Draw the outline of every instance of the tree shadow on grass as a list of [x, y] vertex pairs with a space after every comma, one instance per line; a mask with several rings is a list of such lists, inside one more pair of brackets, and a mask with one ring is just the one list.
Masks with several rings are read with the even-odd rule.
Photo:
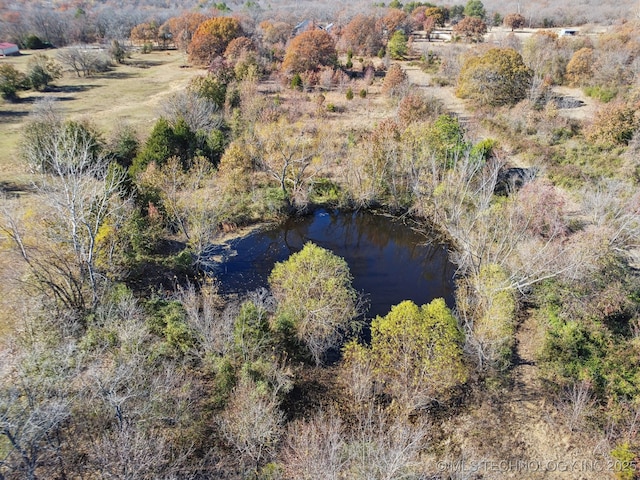
[[26, 193], [33, 192], [34, 190], [32, 185], [13, 182], [11, 181], [0, 181], [0, 194], [11, 196], [17, 196], [22, 193]]
[[47, 88], [46, 92], [51, 93], [79, 93], [88, 91], [92, 89], [101, 87], [101, 85], [93, 84], [86, 84], [84, 85], [69, 85], [55, 86], [51, 85]]
[[139, 76], [138, 75], [130, 72], [114, 71], [108, 71], [110, 72], [106, 72], [99, 74], [100, 79], [101, 78], [110, 79], [123, 79], [136, 78]]
[[126, 65], [137, 68], [145, 69], [149, 68], [163, 65], [163, 62], [158, 61], [146, 60], [136, 60], [134, 61], [130, 61], [126, 62]]
[[0, 110], [0, 122], [9, 121], [9, 122], [19, 120], [29, 115], [29, 111], [18, 111], [10, 110], [6, 111], [4, 110]]

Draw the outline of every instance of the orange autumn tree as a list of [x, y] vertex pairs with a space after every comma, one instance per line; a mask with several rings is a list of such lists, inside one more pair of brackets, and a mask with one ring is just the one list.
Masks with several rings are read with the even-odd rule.
[[215, 17], [203, 22], [196, 30], [190, 43], [188, 48], [189, 58], [192, 63], [203, 65], [211, 63], [214, 58], [223, 55], [229, 43], [234, 39], [243, 35], [242, 29], [238, 20], [230, 17]]
[[173, 17], [166, 21], [161, 28], [165, 28], [170, 32], [176, 47], [182, 50], [187, 50], [195, 32], [200, 25], [209, 18], [207, 15], [197, 12], [186, 12], [178, 16]]
[[335, 64], [337, 60], [337, 55], [334, 38], [324, 30], [308, 30], [295, 37], [288, 46], [282, 66], [282, 70], [289, 74], [301, 73], [312, 70], [317, 70], [323, 66], [329, 66]]
[[375, 56], [383, 46], [382, 32], [376, 25], [377, 19], [373, 16], [369, 16], [361, 14], [354, 17], [344, 29], [342, 33], [342, 42], [346, 50], [351, 49], [354, 54]]

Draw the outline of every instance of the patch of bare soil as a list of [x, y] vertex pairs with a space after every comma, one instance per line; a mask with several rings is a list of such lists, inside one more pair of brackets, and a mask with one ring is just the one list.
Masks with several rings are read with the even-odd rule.
[[565, 117], [581, 121], [590, 120], [594, 117], [598, 107], [597, 101], [585, 95], [582, 89], [563, 86], [555, 86], [553, 91], [557, 98], [558, 108], [559, 113]]
[[407, 75], [409, 82], [414, 85], [422, 89], [425, 93], [441, 100], [448, 111], [463, 119], [467, 119], [470, 115], [463, 100], [455, 96], [455, 88], [451, 86], [438, 86], [433, 82], [432, 75], [425, 72], [418, 67], [404, 64], [403, 69]]

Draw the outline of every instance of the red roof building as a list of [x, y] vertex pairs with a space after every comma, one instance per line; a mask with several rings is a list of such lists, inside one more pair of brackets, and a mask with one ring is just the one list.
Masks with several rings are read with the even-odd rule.
[[19, 50], [18, 45], [11, 43], [0, 43], [0, 56], [16, 55], [20, 53]]

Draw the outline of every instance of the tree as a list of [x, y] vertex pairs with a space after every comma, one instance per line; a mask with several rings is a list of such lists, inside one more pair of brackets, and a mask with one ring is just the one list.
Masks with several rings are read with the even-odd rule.
[[206, 65], [212, 62], [215, 57], [223, 55], [229, 43], [234, 39], [243, 35], [242, 29], [238, 20], [231, 17], [216, 17], [205, 21], [200, 24], [194, 34], [188, 48], [189, 57], [190, 61], [202, 65]]
[[464, 14], [465, 6], [463, 5], [453, 5], [449, 10], [449, 15], [451, 20], [454, 21], [458, 21], [463, 18]]
[[64, 476], [62, 465], [62, 433], [65, 427], [65, 423], [71, 416], [70, 400], [67, 395], [69, 384], [74, 378], [71, 370], [62, 359], [67, 358], [68, 350], [59, 347], [52, 351], [50, 346], [38, 345], [29, 341], [31, 349], [11, 355], [7, 348], [1, 358], [2, 366], [0, 373], [0, 438], [3, 444], [3, 454], [0, 460], [0, 477], [5, 478], [21, 478], [31, 480], [56, 477], [60, 474]]
[[456, 91], [456, 96], [469, 99], [478, 105], [487, 106], [512, 105], [526, 98], [532, 79], [532, 72], [524, 63], [520, 54], [512, 49], [492, 48], [483, 54], [470, 57], [465, 61], [458, 78], [458, 87]]
[[187, 11], [178, 16], [170, 18], [163, 26], [171, 35], [171, 37], [177, 48], [186, 51], [192, 39], [194, 34], [198, 28], [208, 17], [203, 13]]
[[526, 21], [524, 16], [518, 13], [512, 13], [507, 15], [504, 19], [503, 23], [506, 27], [510, 28], [512, 32], [516, 29], [520, 29], [524, 26]]
[[83, 76], [88, 77], [98, 72], [103, 72], [109, 69], [110, 65], [110, 59], [103, 54], [92, 50], [75, 46], [59, 50], [57, 53], [58, 60], [65, 66], [75, 72], [78, 77]]
[[358, 295], [351, 284], [352, 278], [346, 261], [328, 251], [310, 242], [305, 245], [301, 251], [290, 256], [288, 260], [276, 264], [269, 277], [269, 284], [278, 302], [278, 315], [290, 322], [298, 340], [307, 346], [316, 364], [320, 364], [324, 353], [330, 348], [336, 346], [344, 334], [352, 328], [354, 319], [359, 315]]
[[234, 39], [230, 42], [225, 50], [224, 55], [225, 59], [231, 62], [235, 62], [244, 56], [250, 53], [256, 53], [256, 46], [250, 38], [242, 36]]
[[217, 57], [209, 68], [209, 74], [205, 76], [197, 76], [192, 79], [189, 84], [188, 89], [194, 92], [199, 96], [204, 98], [214, 103], [221, 110], [225, 105], [228, 85], [231, 83], [234, 77], [234, 71], [222, 57]]
[[288, 74], [302, 73], [308, 71], [314, 71], [319, 69], [324, 66], [333, 66], [337, 60], [337, 54], [334, 41], [330, 34], [323, 30], [316, 29], [305, 31], [294, 38], [287, 48], [284, 60], [282, 66], [282, 70]]
[[400, 29], [404, 30], [407, 26], [407, 22], [410, 21], [410, 17], [402, 10], [395, 8], [390, 8], [385, 15], [378, 22], [378, 28], [388, 39], [396, 30]]
[[391, 58], [399, 60], [404, 59], [404, 58], [408, 51], [407, 38], [403, 32], [397, 29], [394, 33], [388, 43], [388, 50]]
[[451, 115], [443, 114], [438, 117], [424, 132], [424, 138], [428, 145], [431, 152], [434, 157], [441, 165], [446, 166], [450, 165], [452, 161], [463, 153], [466, 147], [464, 140], [464, 133], [461, 125], [457, 117]]
[[619, 146], [628, 145], [634, 135], [636, 135], [640, 128], [640, 117], [635, 107], [624, 102], [613, 102], [602, 106], [594, 117], [593, 123], [587, 128], [585, 133], [587, 138], [591, 141], [598, 144], [606, 146]]
[[[392, 307], [390, 312], [384, 317], [377, 316], [371, 323], [371, 345], [368, 352], [374, 372], [374, 376], [401, 405], [410, 410], [427, 405], [430, 401], [466, 380], [466, 370], [463, 360], [463, 335], [459, 328], [456, 320], [442, 299], [435, 299], [431, 303], [419, 307], [409, 300]], [[354, 355], [349, 351], [365, 348], [352, 343], [347, 346], [345, 355], [347, 359]]]
[[229, 404], [220, 417], [219, 424], [224, 439], [236, 449], [247, 472], [255, 472], [261, 464], [265, 463], [272, 459], [275, 454], [282, 433], [285, 416], [279, 408], [279, 403], [275, 394], [265, 391], [249, 379], [243, 379], [239, 385], [233, 390]]
[[[70, 120], [64, 121], [55, 110], [51, 102], [43, 101], [38, 104], [34, 116], [25, 127], [21, 144], [21, 155], [32, 172], [43, 173], [50, 173], [54, 171], [56, 163], [64, 162], [73, 163], [76, 155], [87, 156], [88, 163], [100, 156], [102, 147], [102, 142], [98, 131], [86, 122], [79, 122]], [[74, 150], [73, 139], [77, 141], [78, 150]], [[62, 149], [58, 142], [64, 147], [71, 150], [67, 151]]]
[[409, 93], [402, 98], [399, 103], [397, 116], [400, 124], [406, 126], [412, 123], [424, 121], [434, 117], [445, 110], [442, 102], [434, 97], [427, 96], [420, 93]]
[[206, 262], [206, 255], [202, 255], [216, 233], [220, 222], [220, 203], [215, 201], [217, 191], [214, 187], [213, 178], [213, 168], [211, 162], [203, 157], [196, 157], [186, 169], [178, 157], [171, 157], [162, 163], [150, 165], [139, 177], [141, 188], [157, 192], [168, 224], [173, 231], [182, 233], [195, 258], [195, 263], [198, 268]]
[[207, 136], [214, 130], [219, 130], [222, 126], [223, 121], [221, 117], [220, 108], [216, 102], [199, 94], [195, 88], [190, 88], [185, 91], [182, 91], [170, 96], [162, 108], [163, 117], [171, 123], [175, 125], [182, 118], [186, 123], [190, 130], [194, 132], [201, 132]]
[[15, 101], [18, 99], [18, 91], [25, 88], [27, 82], [27, 78], [23, 73], [19, 71], [12, 65], [8, 64], [0, 65], [0, 94], [4, 100]]
[[587, 47], [585, 47], [578, 50], [574, 53], [566, 67], [566, 74], [567, 78], [572, 85], [584, 85], [592, 78], [595, 61], [594, 49]]
[[511, 364], [512, 351], [515, 343], [515, 319], [516, 305], [513, 290], [504, 286], [508, 281], [508, 276], [505, 269], [495, 264], [489, 264], [482, 267], [477, 277], [470, 282], [461, 282], [457, 296], [457, 304], [460, 317], [464, 320], [468, 350], [474, 353], [480, 370], [488, 367], [499, 370], [503, 370]]
[[62, 68], [57, 62], [46, 55], [40, 54], [34, 54], [29, 60], [27, 65], [28, 69], [27, 77], [30, 84], [36, 90], [44, 90], [52, 81], [62, 77]]
[[440, 27], [444, 27], [446, 21], [448, 16], [447, 10], [443, 7], [427, 7], [424, 11], [425, 20], [432, 17], [436, 25]]
[[109, 54], [112, 59], [113, 60], [120, 64], [124, 63], [127, 53], [126, 49], [121, 45], [119, 41], [114, 39], [111, 43], [109, 50]]
[[407, 80], [407, 76], [401, 66], [397, 64], [390, 65], [390, 67], [385, 76], [382, 87], [382, 92], [392, 96], [397, 94], [406, 84]]
[[477, 17], [465, 17], [453, 27], [453, 32], [457, 35], [463, 36], [467, 41], [474, 42], [482, 42], [485, 34], [487, 33], [487, 26], [483, 20]]
[[130, 37], [131, 41], [138, 44], [142, 44], [155, 42], [158, 40], [159, 30], [159, 25], [154, 21], [152, 22], [139, 24], [132, 28], [130, 33]]
[[297, 205], [302, 206], [306, 200], [305, 193], [305, 187], [308, 183], [319, 171], [322, 165], [321, 151], [323, 147], [324, 136], [320, 133], [307, 132], [298, 125], [291, 125], [281, 122], [269, 125], [261, 126], [256, 128], [250, 142], [250, 152], [255, 164], [261, 168], [277, 181], [285, 201], [290, 205]]
[[26, 160], [42, 173], [36, 183], [46, 217], [42, 224], [46, 226], [35, 242], [10, 215], [2, 229], [12, 240], [32, 273], [35, 288], [71, 310], [81, 311], [97, 304], [105, 279], [97, 265], [98, 236], [104, 223], [110, 220], [116, 224], [122, 220], [119, 216], [126, 204], [121, 195], [125, 178], [123, 173], [109, 169], [109, 163], [96, 143], [96, 137], [85, 127], [77, 122], [45, 121], [26, 131], [23, 150]]
[[436, 21], [434, 17], [430, 16], [426, 17], [422, 25], [422, 28], [426, 35], [429, 42], [431, 39], [431, 35], [434, 31], [436, 26]]
[[352, 19], [345, 27], [342, 32], [341, 42], [343, 46], [344, 50], [350, 50], [359, 55], [366, 55], [371, 56], [376, 55], [383, 46], [381, 30], [376, 25], [376, 18], [372, 16], [368, 16], [360, 14]]
[[[178, 97], [175, 101], [174, 118], [170, 119], [162, 117], [157, 121], [149, 137], [133, 161], [131, 173], [136, 174], [141, 172], [152, 162], [160, 166], [164, 165], [171, 157], [178, 157], [184, 169], [188, 169], [194, 157], [203, 156], [212, 161], [216, 161], [221, 152], [222, 146], [218, 144], [220, 139], [219, 132], [213, 127], [218, 124], [215, 118], [210, 117], [216, 110], [205, 100], [198, 100], [192, 104], [193, 110], [189, 112], [186, 118], [180, 114], [180, 109], [188, 107], [193, 99], [189, 93]], [[194, 131], [190, 126], [187, 119], [195, 125], [205, 128], [211, 128], [210, 131]]]
[[481, 19], [484, 19], [486, 15], [486, 11], [483, 4], [480, 0], [468, 0], [468, 1], [464, 8], [464, 15], [467, 17], [473, 17]]
[[549, 31], [542, 31], [534, 34], [525, 41], [522, 46], [522, 55], [525, 62], [533, 71], [537, 83], [548, 83], [549, 80], [556, 84], [561, 84], [565, 76], [567, 64], [574, 52], [564, 44], [566, 42], [560, 42], [556, 33]]

